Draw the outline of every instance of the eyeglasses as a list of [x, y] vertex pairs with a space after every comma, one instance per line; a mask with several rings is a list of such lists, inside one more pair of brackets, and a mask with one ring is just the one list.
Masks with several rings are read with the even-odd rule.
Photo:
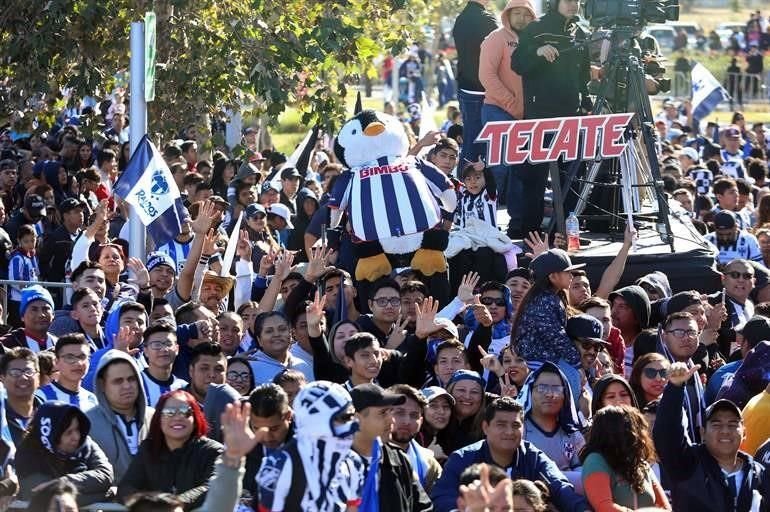
[[754, 278], [754, 274], [749, 272], [748, 272], [729, 271], [731, 272], [726, 272], [725, 275], [726, 275], [733, 279], [739, 279], [741, 278], [745, 280], [750, 280]]
[[651, 380], [655, 380], [658, 376], [664, 380], [668, 379], [668, 373], [669, 373], [668, 369], [662, 368], [663, 369], [647, 368], [643, 368], [643, 375], [647, 378]]
[[182, 416], [188, 418], [192, 416], [193, 412], [190, 406], [185, 404], [177, 407], [165, 407], [160, 411], [162, 416], [166, 418], [173, 418], [177, 416]]
[[389, 305], [392, 307], [396, 307], [400, 306], [401, 302], [401, 297], [381, 297], [372, 300], [379, 307], [385, 307]]
[[58, 358], [67, 364], [72, 364], [81, 363], [87, 361], [89, 356], [85, 354], [76, 355], [72, 354], [64, 354]]
[[486, 306], [495, 305], [499, 307], [506, 307], [506, 302], [504, 298], [481, 297], [480, 303]]
[[21, 369], [17, 368], [7, 369], [6, 374], [13, 378], [19, 378], [22, 376], [28, 377], [32, 377], [39, 373], [37, 370], [30, 368]]
[[163, 341], [155, 340], [157, 341], [152, 341], [146, 344], [147, 347], [154, 351], [159, 351], [165, 348], [172, 349], [175, 343], [171, 340]]
[[551, 394], [554, 395], [563, 395], [565, 389], [563, 385], [536, 384], [533, 387], [534, 390], [540, 394], [545, 395]]
[[678, 338], [683, 338], [686, 336], [690, 338], [694, 338], [698, 336], [699, 332], [693, 329], [674, 329], [668, 330], [666, 332], [673, 335]]
[[251, 374], [248, 372], [241, 372], [231, 371], [227, 373], [227, 379], [234, 381], [246, 382], [251, 380]]

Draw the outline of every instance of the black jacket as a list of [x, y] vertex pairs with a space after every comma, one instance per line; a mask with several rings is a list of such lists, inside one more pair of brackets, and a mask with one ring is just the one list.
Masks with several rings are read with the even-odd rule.
[[152, 491], [169, 492], [176, 495], [183, 502], [185, 510], [192, 510], [202, 505], [214, 474], [215, 462], [224, 449], [220, 443], [204, 437], [189, 440], [182, 448], [169, 452], [166, 448], [159, 454], [153, 454], [151, 439], [145, 439], [141, 444], [138, 451], [118, 487], [118, 497], [121, 502], [125, 502], [126, 498], [139, 491]]
[[422, 511], [426, 512], [433, 511], [432, 502], [421, 486], [415, 472], [406, 454], [398, 447], [385, 443], [382, 452], [383, 456], [379, 468], [379, 509], [384, 512], [415, 512]]
[[497, 20], [494, 15], [485, 9], [481, 4], [474, 1], [468, 1], [465, 7], [456, 19], [452, 34], [457, 52], [457, 71], [456, 78], [458, 88], [467, 90], [483, 92], [485, 90], [479, 79], [479, 67], [480, 45], [488, 34], [498, 28]]
[[52, 232], [45, 235], [38, 256], [41, 274], [44, 281], [59, 282], [63, 282], [65, 277], [65, 268], [67, 261], [72, 257], [72, 248], [74, 244], [70, 234], [62, 224]]
[[692, 444], [685, 437], [682, 422], [682, 409], [684, 398], [684, 387], [668, 384], [665, 389], [659, 405], [653, 432], [655, 444], [662, 468], [668, 476], [670, 481], [673, 510], [708, 512], [748, 512], [751, 508], [753, 497], [755, 490], [761, 497], [761, 504], [759, 510], [763, 512], [770, 510], [770, 480], [763, 467], [745, 452], [738, 452], [738, 457], [743, 459], [743, 479], [735, 508], [727, 482], [719, 465], [703, 444]]
[[[529, 24], [520, 34], [518, 47], [513, 53], [511, 59], [512, 69], [522, 77], [524, 97], [524, 117], [529, 119], [578, 115], [582, 108], [587, 111], [591, 108], [586, 85], [590, 79], [590, 60], [587, 50], [579, 44], [587, 38], [587, 34], [572, 20], [568, 20], [556, 11], [550, 11], [539, 19]], [[551, 45], [559, 51], [559, 57], [551, 64], [543, 57], [536, 54], [538, 48], [545, 45]]]
[[[736, 339], [735, 326], [740, 323], [740, 319], [737, 314], [735, 304], [731, 298], [727, 296], [725, 301], [725, 305], [727, 312], [727, 317], [720, 326], [718, 332], [717, 342], [719, 350], [726, 361], [729, 360], [731, 346]], [[708, 296], [708, 304], [715, 305], [722, 301], [721, 291]], [[750, 303], [750, 298], [746, 300]]]

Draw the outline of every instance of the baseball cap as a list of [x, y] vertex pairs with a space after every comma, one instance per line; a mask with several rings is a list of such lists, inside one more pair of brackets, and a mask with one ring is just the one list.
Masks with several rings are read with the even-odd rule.
[[86, 204], [82, 201], [75, 198], [67, 198], [59, 204], [59, 210], [62, 214], [77, 208], [85, 208]]
[[39, 195], [35, 194], [31, 194], [26, 197], [24, 203], [24, 207], [29, 213], [31, 217], [39, 216], [41, 217], [45, 215], [46, 205], [43, 198]]
[[725, 210], [721, 210], [714, 217], [714, 223], [715, 229], [731, 229], [735, 227], [737, 223], [736, 218], [733, 212]]
[[149, 272], [161, 265], [165, 265], [171, 268], [176, 275], [177, 269], [174, 261], [167, 253], [161, 252], [153, 252], [148, 255], [146, 267]]
[[437, 398], [443, 396], [447, 397], [448, 400], [453, 407], [455, 404], [455, 400], [453, 396], [447, 391], [443, 388], [438, 386], [431, 386], [424, 388], [420, 391], [429, 403], [430, 403]]
[[530, 262], [530, 267], [533, 271], [536, 278], [544, 278], [553, 273], [557, 272], [577, 270], [585, 267], [586, 263], [578, 264], [572, 264], [571, 260], [566, 252], [560, 249], [551, 249], [542, 253]]
[[262, 186], [261, 188], [261, 192], [262, 194], [266, 193], [270, 190], [273, 190], [277, 192], [280, 192], [279, 188], [275, 184], [270, 181], [266, 181]]
[[666, 314], [669, 315], [673, 313], [684, 311], [689, 306], [700, 304], [702, 303], [699, 292], [692, 290], [687, 291], [683, 291], [673, 295], [668, 301], [666, 307]]
[[54, 310], [54, 302], [50, 292], [46, 289], [39, 285], [31, 285], [21, 291], [21, 296], [19, 310], [19, 314], [23, 316], [29, 304], [35, 301], [44, 301]]
[[450, 319], [438, 317], [434, 319], [434, 325], [439, 326], [445, 331], [450, 334], [454, 338], [459, 339], [459, 332], [457, 326]]
[[721, 410], [726, 410], [734, 413], [738, 418], [743, 419], [741, 410], [735, 403], [730, 400], [722, 398], [716, 401], [706, 409], [705, 414], [705, 419], [708, 420], [717, 412]]
[[566, 323], [566, 332], [569, 337], [574, 340], [588, 340], [599, 343], [610, 345], [602, 339], [603, 328], [601, 322], [595, 318], [586, 314], [582, 313], [573, 316], [568, 319]]
[[461, 369], [455, 371], [450, 378], [446, 386], [447, 388], [458, 382], [465, 380], [470, 380], [477, 383], [484, 389], [485, 383], [483, 379], [479, 373], [472, 370]]
[[736, 125], [729, 125], [723, 132], [724, 137], [728, 139], [742, 139], [741, 129]]
[[260, 214], [266, 215], [266, 211], [264, 207], [257, 203], [252, 203], [246, 207], [245, 211], [245, 215], [246, 219], [251, 219], [255, 217]]
[[691, 147], [686, 147], [681, 150], [681, 155], [686, 156], [692, 160], [697, 163], [697, 161], [698, 163], [700, 158], [698, 153], [697, 150]]
[[742, 328], [742, 335], [746, 341], [752, 348], [762, 341], [770, 341], [770, 319], [762, 316], [754, 316], [745, 323]]
[[280, 217], [284, 219], [287, 225], [286, 226], [287, 229], [293, 229], [294, 227], [291, 221], [291, 214], [287, 206], [281, 203], [276, 203], [269, 206], [267, 210], [268, 215], [275, 215]]
[[370, 383], [359, 385], [353, 388], [350, 393], [355, 410], [359, 412], [369, 407], [377, 407], [401, 405], [406, 401], [406, 396], [390, 392], [375, 384]]
[[295, 167], [289, 167], [281, 170], [280, 178], [283, 180], [285, 179], [302, 178], [302, 176]]

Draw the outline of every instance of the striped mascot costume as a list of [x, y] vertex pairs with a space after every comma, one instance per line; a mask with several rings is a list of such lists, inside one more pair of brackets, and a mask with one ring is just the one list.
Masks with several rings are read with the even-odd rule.
[[431, 164], [408, 154], [409, 142], [401, 122], [395, 117], [371, 110], [362, 110], [343, 125], [335, 141], [335, 155], [349, 170], [340, 176], [332, 191], [329, 205], [332, 210], [332, 226], [339, 225], [343, 212], [347, 213], [347, 225], [353, 236], [355, 253], [358, 259], [355, 271], [356, 280], [371, 282], [390, 273], [393, 268], [410, 267], [426, 277], [434, 276], [446, 279], [447, 264], [444, 252], [448, 242], [448, 232], [441, 228], [441, 211], [454, 212], [457, 200], [456, 193], [448, 177]]

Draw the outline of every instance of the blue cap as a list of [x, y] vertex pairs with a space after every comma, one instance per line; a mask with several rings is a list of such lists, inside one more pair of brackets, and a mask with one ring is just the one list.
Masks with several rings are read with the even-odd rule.
[[148, 272], [152, 271], [155, 268], [160, 265], [164, 265], [169, 266], [173, 270], [176, 275], [177, 271], [177, 267], [174, 261], [167, 253], [163, 252], [153, 252], [148, 255], [146, 264]]
[[255, 217], [260, 214], [266, 216], [267, 213], [264, 207], [258, 203], [253, 203], [248, 205], [245, 209], [245, 215], [246, 219], [251, 219]]
[[479, 373], [471, 370], [462, 369], [454, 372], [452, 376], [446, 386], [448, 388], [454, 384], [461, 381], [466, 380], [470, 380], [476, 382], [484, 389], [485, 383], [483, 379]]
[[46, 289], [39, 285], [33, 285], [26, 288], [21, 291], [21, 297], [19, 309], [20, 315], [23, 316], [29, 304], [35, 301], [41, 300], [45, 302], [54, 310], [54, 302], [50, 292]]

